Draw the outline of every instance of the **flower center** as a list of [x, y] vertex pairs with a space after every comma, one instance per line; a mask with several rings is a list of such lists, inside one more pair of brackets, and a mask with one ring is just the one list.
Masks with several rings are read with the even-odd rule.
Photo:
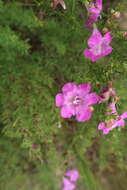
[[75, 106], [76, 105], [80, 104], [82, 100], [81, 99], [78, 95], [76, 96], [75, 96], [72, 102]]
[[93, 3], [95, 8], [98, 8], [97, 3], [94, 1]]
[[98, 8], [96, 2], [94, 1], [90, 2], [89, 3], [89, 8]]
[[102, 45], [103, 44], [100, 44], [95, 47], [94, 48], [94, 53], [96, 56], [101, 54], [102, 52], [102, 48], [103, 50]]
[[111, 119], [107, 121], [106, 124], [106, 128], [109, 128], [114, 124], [115, 120], [113, 119]]

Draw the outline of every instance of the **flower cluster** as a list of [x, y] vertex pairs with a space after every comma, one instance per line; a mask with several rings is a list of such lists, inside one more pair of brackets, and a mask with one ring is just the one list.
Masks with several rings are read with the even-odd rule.
[[87, 10], [89, 14], [87, 22], [87, 26], [90, 27], [92, 27], [95, 22], [97, 22], [97, 21], [100, 16], [100, 15], [102, 8], [102, 0], [95, 0], [97, 1], [93, 0], [95, 1], [89, 2], [86, 6]]
[[[100, 123], [97, 129], [102, 130], [103, 134], [107, 134], [112, 130], [117, 127], [126, 125], [124, 119], [127, 118], [127, 112], [126, 112], [121, 115], [119, 115], [117, 111], [115, 106], [119, 99], [116, 95], [116, 91], [115, 90], [112, 86], [112, 82], [109, 82], [107, 86], [102, 88], [100, 94], [100, 95], [95, 94], [97, 93], [91, 92], [91, 84], [87, 83], [78, 85], [72, 82], [69, 82], [64, 85], [62, 89], [62, 93], [58, 93], [56, 96], [55, 100], [56, 104], [57, 107], [61, 107], [60, 115], [64, 118], [70, 118], [75, 115], [77, 121], [82, 122], [84, 122], [90, 120], [92, 116], [92, 114], [94, 110], [93, 105], [99, 103], [99, 104], [110, 101], [111, 103], [106, 107], [110, 108], [110, 112], [107, 112], [106, 115], [111, 117], [109, 118], [105, 121]], [[102, 36], [101, 32], [95, 27], [95, 23], [97, 22], [99, 17], [100, 17], [102, 9], [102, 0], [92, 0], [91, 2], [87, 2], [86, 6], [89, 16], [88, 15], [87, 26], [89, 27], [93, 27], [92, 35], [90, 37], [87, 42], [89, 47], [84, 50], [84, 55], [85, 57], [93, 62], [95, 62], [102, 57], [109, 55], [112, 51], [113, 49], [110, 44], [112, 40], [112, 38], [111, 34], [107, 28], [106, 27], [104, 31], [103, 29], [104, 36]], [[64, 182], [66, 183], [70, 183], [68, 181], [65, 177]], [[71, 185], [73, 190], [73, 184], [69, 184]]]
[[[76, 116], [76, 119], [80, 122], [84, 122], [90, 120], [91, 117], [94, 109], [93, 108], [93, 104], [100, 103], [98, 104], [103, 103], [109, 101], [110, 97], [114, 100], [114, 101], [107, 106], [110, 111], [106, 112], [106, 115], [111, 115], [111, 118], [106, 120], [105, 122], [101, 122], [98, 127], [99, 130], [102, 130], [103, 134], [107, 134], [112, 130], [117, 127], [126, 125], [124, 119], [127, 118], [127, 112], [125, 112], [121, 115], [119, 115], [116, 109], [116, 102], [120, 99], [116, 96], [116, 92], [114, 88], [112, 88], [112, 84], [110, 81], [107, 86], [102, 88], [100, 95], [100, 96], [95, 93], [91, 92], [91, 84], [88, 83], [84, 84], [77, 85], [74, 83], [68, 83], [64, 85], [62, 89], [62, 93], [58, 93], [56, 96], [56, 105], [57, 107], [61, 107], [61, 111], [60, 113], [62, 118], [71, 118], [72, 116]], [[67, 182], [66, 178], [65, 180], [65, 184]]]
[[[93, 62], [95, 62], [102, 57], [105, 56], [109, 55], [112, 51], [112, 47], [109, 44], [111, 43], [112, 39], [111, 35], [109, 31], [105, 33], [105, 34], [103, 37], [97, 28], [94, 28], [92, 34], [89, 39], [88, 41], [88, 45], [90, 49], [85, 48], [87, 49], [84, 50], [84, 56]], [[100, 16], [102, 9], [102, 0], [94, 0], [85, 5], [89, 14], [87, 22], [87, 26], [89, 27], [93, 27], [93, 24], [95, 24]]]
[[101, 122], [98, 127], [99, 130], [102, 130], [103, 134], [107, 134], [112, 130], [117, 127], [121, 127], [125, 125], [125, 123], [124, 119], [126, 119], [127, 117], [127, 112], [125, 112], [121, 115], [119, 115], [116, 109], [115, 102], [112, 102], [112, 103], [108, 105], [108, 108], [112, 109], [110, 110], [112, 111], [105, 113], [109, 115], [115, 116], [115, 120], [114, 118], [109, 119], [104, 122]]
[[68, 170], [65, 174], [66, 178], [65, 176], [62, 181], [63, 185], [63, 189], [61, 190], [74, 190], [76, 187], [77, 186], [73, 183], [76, 182], [79, 177], [79, 174], [78, 170]]

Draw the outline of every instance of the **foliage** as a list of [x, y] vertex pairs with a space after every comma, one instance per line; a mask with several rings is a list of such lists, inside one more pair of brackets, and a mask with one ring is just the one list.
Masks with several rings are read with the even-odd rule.
[[[127, 98], [126, 93], [127, 57], [126, 53], [127, 39], [121, 36], [121, 31], [115, 29], [116, 25], [109, 25], [105, 22], [107, 18], [112, 18], [109, 7], [108, 11], [104, 9], [102, 17], [99, 21], [98, 26], [100, 30], [108, 26], [116, 38], [113, 39], [112, 45], [114, 49], [113, 53], [107, 57], [102, 59], [95, 63], [92, 63], [88, 60], [84, 58], [83, 52], [87, 45], [87, 40], [91, 33], [91, 29], [88, 29], [85, 24], [87, 15], [84, 2], [80, 0], [73, 0], [65, 1], [67, 8], [65, 11], [59, 6], [55, 9], [51, 9], [51, 0], [41, 1], [28, 0], [18, 1], [0, 1], [0, 75], [1, 79], [0, 92], [0, 116], [1, 114], [0, 133], [1, 138], [0, 145], [0, 151], [1, 155], [0, 162], [1, 169], [0, 174], [0, 189], [9, 190], [43, 189], [46, 190], [52, 189], [57, 190], [61, 189], [61, 180], [67, 168], [78, 168], [81, 174], [78, 187], [78, 190], [93, 190], [112, 189], [112, 182], [114, 189], [126, 189], [127, 162], [126, 153], [127, 136], [126, 127], [114, 130], [109, 135], [103, 136], [97, 129], [98, 123], [104, 120], [104, 116], [106, 104], [94, 106], [94, 115], [90, 121], [83, 123], [78, 123], [74, 118], [65, 120], [60, 117], [59, 109], [55, 107], [54, 100], [56, 93], [60, 92], [60, 88], [67, 82], [74, 82], [78, 84], [90, 82], [93, 86], [95, 92], [99, 93], [101, 86], [106, 85], [108, 81], [113, 81], [113, 85], [117, 89], [117, 93], [121, 100], [118, 104], [118, 109], [121, 113], [126, 110], [126, 102]], [[126, 8], [116, 4], [116, 9], [121, 11]], [[103, 5], [106, 6], [106, 0]]]

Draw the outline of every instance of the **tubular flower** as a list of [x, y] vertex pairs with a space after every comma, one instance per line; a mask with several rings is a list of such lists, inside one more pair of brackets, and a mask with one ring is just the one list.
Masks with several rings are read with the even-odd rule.
[[100, 99], [100, 97], [95, 93], [90, 93], [91, 89], [91, 85], [89, 84], [82, 84], [77, 86], [75, 83], [68, 83], [64, 85], [62, 89], [62, 93], [58, 93], [55, 98], [56, 104], [57, 107], [61, 107], [61, 111], [60, 113], [63, 118], [71, 118], [72, 116], [76, 116], [76, 119], [81, 122], [83, 122], [88, 120], [91, 118], [93, 110], [92, 104], [96, 104]]
[[112, 47], [108, 44], [111, 42], [112, 38], [110, 34], [110, 32], [106, 33], [103, 37], [101, 34], [98, 29], [94, 29], [92, 34], [88, 41], [88, 46], [91, 48], [89, 49], [86, 48], [84, 51], [84, 53], [85, 57], [86, 57], [93, 62], [95, 62], [100, 58], [104, 56], [106, 56], [112, 52]]
[[70, 179], [69, 181], [68, 179], [64, 177], [63, 180], [63, 185], [64, 185], [62, 190], [74, 190], [76, 186], [75, 187], [75, 183], [74, 185], [71, 181], [70, 183]]
[[102, 9], [102, 0], [95, 0], [97, 1], [94, 0], [88, 4], [87, 8], [88, 12], [97, 14], [101, 14], [100, 13]]
[[71, 182], [76, 182], [79, 177], [79, 173], [78, 170], [74, 169], [76, 170], [67, 170], [67, 173], [66, 171], [65, 176], [66, 176], [68, 177], [64, 177], [63, 180], [63, 185], [64, 185], [62, 190], [74, 190], [76, 187], [77, 186], [73, 183]]
[[107, 114], [111, 115], [116, 117], [116, 119], [113, 118], [108, 120], [104, 122], [101, 122], [98, 127], [98, 130], [102, 130], [103, 134], [107, 134], [112, 130], [117, 127], [120, 127], [125, 125], [125, 123], [124, 119], [126, 119], [127, 117], [127, 112], [125, 112], [121, 115], [119, 116], [115, 106], [115, 102], [112, 103], [107, 106], [111, 109], [111, 112], [107, 112]]
[[102, 8], [102, 0], [96, 0], [95, 2], [95, 0], [91, 2], [86, 6], [87, 10], [90, 14], [88, 17], [87, 24], [88, 27], [92, 27], [95, 22], [97, 22], [97, 21], [100, 16], [100, 15]]
[[109, 104], [108, 107], [108, 108], [112, 111], [105, 113], [109, 115], [113, 114], [118, 116], [118, 113], [115, 106], [116, 102], [113, 102]]
[[101, 92], [100, 96], [100, 100], [99, 103], [102, 103], [109, 100], [110, 96], [111, 97], [115, 99], [118, 99], [117, 95], [116, 97], [116, 92], [114, 88], [112, 88], [104, 87]]
[[77, 181], [78, 177], [79, 179], [79, 174], [78, 170], [68, 170], [65, 174], [65, 176], [69, 177], [70, 181], [73, 181], [71, 182], [75, 181], [74, 182]]
[[97, 22], [99, 15], [97, 14], [90, 14], [88, 17], [87, 22], [86, 23], [87, 27], [91, 28], [93, 25], [93, 24]]

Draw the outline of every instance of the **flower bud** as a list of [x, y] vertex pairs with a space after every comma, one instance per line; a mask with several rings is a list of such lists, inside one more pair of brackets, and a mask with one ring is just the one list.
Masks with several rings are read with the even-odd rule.
[[109, 19], [107, 19], [107, 23], [110, 24], [111, 24], [111, 20]]
[[111, 14], [114, 14], [115, 12], [115, 10], [113, 9], [111, 9]]
[[123, 35], [123, 37], [127, 37], [127, 33], [126, 31]]
[[118, 102], [120, 101], [120, 98], [119, 97], [115, 97], [115, 101]]
[[102, 32], [103, 30], [103, 34], [105, 34], [109, 32], [109, 29], [105, 27], [106, 28], [103, 28]]
[[117, 19], [119, 19], [121, 17], [121, 13], [119, 11], [115, 11], [117, 12], [113, 13], [113, 16]]
[[109, 89], [111, 86], [112, 88], [113, 83], [112, 85], [112, 81], [109, 81], [108, 84]]

